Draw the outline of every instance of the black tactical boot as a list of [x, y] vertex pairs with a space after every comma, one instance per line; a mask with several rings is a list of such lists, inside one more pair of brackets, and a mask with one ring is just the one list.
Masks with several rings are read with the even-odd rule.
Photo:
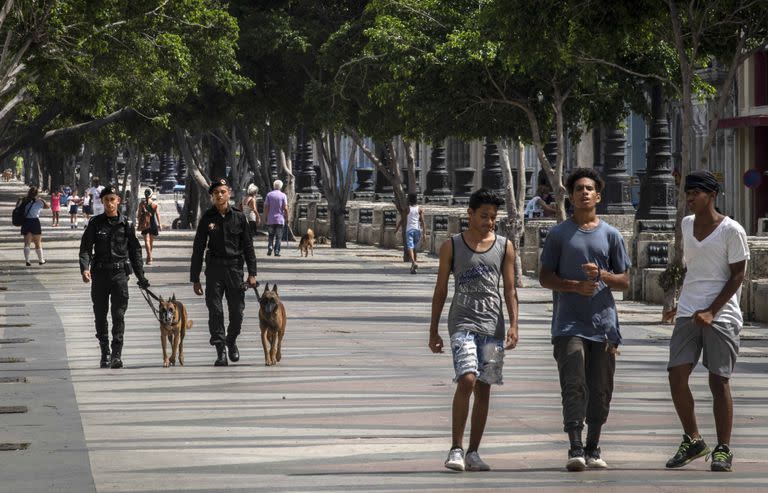
[[235, 362], [239, 361], [240, 355], [239, 356], [239, 351], [234, 340], [232, 342], [227, 344], [227, 350], [229, 358], [230, 361]]
[[100, 363], [100, 367], [105, 368], [109, 367], [110, 357], [110, 353], [109, 344], [100, 342], [101, 356]]
[[122, 356], [118, 353], [113, 353], [110, 362], [110, 368], [114, 369], [118, 369], [123, 367], [123, 363], [120, 356]]
[[217, 354], [217, 358], [213, 366], [228, 366], [227, 355], [226, 349], [224, 345], [220, 344], [216, 346]]
[[112, 347], [112, 353], [110, 363], [110, 368], [114, 369], [118, 369], [123, 367], [123, 363], [121, 360], [121, 352], [122, 344], [118, 347]]

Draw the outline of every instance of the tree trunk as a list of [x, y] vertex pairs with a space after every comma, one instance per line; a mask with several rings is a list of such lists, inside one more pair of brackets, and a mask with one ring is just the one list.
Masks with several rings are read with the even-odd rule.
[[271, 188], [268, 168], [264, 174], [266, 166], [262, 163], [267, 163], [269, 159], [262, 161], [258, 158], [259, 154], [257, 147], [256, 141], [251, 132], [251, 128], [241, 121], [236, 125], [237, 134], [242, 146], [243, 155], [246, 159], [249, 165], [250, 170], [253, 174], [252, 180], [256, 184], [263, 195], [269, 192]]
[[329, 213], [330, 225], [331, 247], [334, 248], [346, 248], [346, 236], [347, 228], [345, 214], [345, 205], [341, 205], [337, 203], [331, 205], [329, 201]]
[[[498, 142], [502, 170], [506, 181], [505, 194], [507, 217], [507, 229], [515, 251], [515, 281], [516, 287], [522, 287], [522, 264], [520, 254], [520, 244], [524, 229], [522, 210], [521, 206], [524, 202], [526, 185], [522, 143], [511, 147], [508, 141], [503, 139]], [[514, 191], [514, 181], [512, 176], [509, 152], [512, 147], [518, 151], [519, 159], [517, 181], [518, 189]]]
[[85, 144], [81, 158], [80, 167], [80, 171], [78, 183], [78, 187], [82, 196], [90, 185], [90, 172], [92, 152], [92, 148], [90, 144]]
[[218, 179], [227, 176], [226, 170], [227, 164], [227, 155], [226, 150], [223, 144], [220, 140], [209, 133], [205, 139], [204, 139], [207, 145], [209, 160], [209, 176], [213, 179]]

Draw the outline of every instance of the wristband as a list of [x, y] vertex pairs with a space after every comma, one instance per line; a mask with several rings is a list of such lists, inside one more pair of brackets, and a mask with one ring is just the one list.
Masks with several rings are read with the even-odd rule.
[[596, 282], [600, 282], [601, 280], [601, 270], [598, 266], [598, 271], [597, 275], [595, 279]]

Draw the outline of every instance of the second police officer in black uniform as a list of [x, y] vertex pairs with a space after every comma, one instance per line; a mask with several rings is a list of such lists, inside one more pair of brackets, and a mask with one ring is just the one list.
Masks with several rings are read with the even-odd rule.
[[[242, 288], [243, 276], [243, 263], [247, 265], [248, 273], [247, 282], [250, 287], [256, 287], [256, 260], [249, 228], [246, 217], [240, 210], [229, 206], [230, 192], [229, 182], [224, 178], [212, 181], [209, 189], [213, 205], [204, 213], [199, 221], [194, 240], [190, 272], [190, 278], [195, 294], [202, 295], [203, 291], [200, 281], [200, 275], [204, 257], [206, 281], [205, 297], [209, 315], [210, 344], [216, 347], [217, 357], [214, 366], [227, 366], [227, 349], [231, 361], [235, 362], [239, 360], [239, 352], [236, 344], [236, 340], [241, 331], [244, 308], [245, 293]], [[227, 300], [229, 323], [225, 335], [222, 299], [225, 295]]]
[[[82, 236], [79, 254], [79, 261], [82, 278], [85, 283], [92, 282], [91, 293], [95, 318], [96, 336], [99, 341], [101, 352], [100, 367], [122, 368], [123, 364], [121, 358], [125, 325], [124, 316], [128, 303], [128, 279], [132, 269], [138, 279], [138, 286], [145, 288], [150, 286], [144, 275], [141, 248], [136, 236], [134, 227], [119, 211], [120, 197], [115, 187], [111, 185], [103, 188], [100, 199], [104, 207], [104, 212], [92, 218], [88, 224]], [[111, 360], [107, 315], [111, 301], [112, 331]]]

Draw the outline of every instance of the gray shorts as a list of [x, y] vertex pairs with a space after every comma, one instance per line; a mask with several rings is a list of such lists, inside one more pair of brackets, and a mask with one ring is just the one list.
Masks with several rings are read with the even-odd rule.
[[668, 370], [674, 367], [689, 364], [696, 365], [703, 350], [703, 357], [702, 362], [709, 372], [730, 379], [739, 351], [739, 333], [741, 328], [739, 325], [721, 322], [713, 322], [711, 326], [702, 327], [693, 323], [691, 317], [679, 317], [676, 322], [670, 341], [670, 352]]

